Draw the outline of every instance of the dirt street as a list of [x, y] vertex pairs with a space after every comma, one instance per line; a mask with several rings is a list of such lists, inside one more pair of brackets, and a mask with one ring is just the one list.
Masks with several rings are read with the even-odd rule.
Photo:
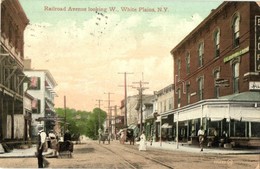
[[[138, 145], [130, 145], [127, 142], [125, 145], [119, 144], [119, 141], [113, 141], [109, 144], [101, 144], [99, 145], [97, 141], [87, 141], [86, 143], [80, 144], [75, 144], [74, 147], [73, 157], [69, 158], [64, 156], [61, 158], [46, 158], [50, 163], [50, 168], [107, 168], [111, 169], [116, 168], [138, 168], [161, 169], [165, 168], [184, 169], [190, 168], [195, 169], [202, 169], [206, 168], [215, 169], [256, 169], [259, 164], [260, 159], [260, 155], [252, 154], [254, 155], [229, 155], [211, 154], [197, 153], [177, 152], [150, 148], [146, 151], [138, 152]], [[37, 168], [37, 158], [0, 158], [0, 168]]]

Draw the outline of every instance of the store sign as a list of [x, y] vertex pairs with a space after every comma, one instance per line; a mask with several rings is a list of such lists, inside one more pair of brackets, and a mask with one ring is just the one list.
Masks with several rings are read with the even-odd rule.
[[255, 31], [255, 70], [256, 72], [260, 72], [260, 16], [255, 16], [255, 24], [256, 22]]
[[[225, 57], [224, 59], [224, 63], [225, 63], [229, 61], [242, 55], [248, 52], [249, 52], [249, 46], [239, 51], [234, 53], [231, 55]], [[259, 46], [260, 48], [260, 43]]]
[[249, 82], [249, 90], [260, 90], [260, 82]]
[[229, 87], [230, 83], [228, 79], [216, 79], [215, 82], [215, 86], [218, 87]]

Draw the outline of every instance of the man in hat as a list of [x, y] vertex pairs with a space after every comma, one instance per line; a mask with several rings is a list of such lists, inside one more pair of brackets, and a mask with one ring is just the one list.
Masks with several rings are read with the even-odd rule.
[[43, 154], [42, 154], [44, 150], [44, 145], [46, 142], [47, 135], [46, 134], [42, 125], [39, 125], [38, 128], [38, 136], [37, 151], [38, 164], [38, 168], [43, 168], [43, 167], [47, 168], [49, 164], [49, 162], [45, 159], [43, 158]]

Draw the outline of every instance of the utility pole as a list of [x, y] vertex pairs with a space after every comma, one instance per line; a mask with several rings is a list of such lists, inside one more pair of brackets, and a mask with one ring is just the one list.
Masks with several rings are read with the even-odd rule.
[[66, 96], [64, 96], [64, 116], [65, 114], [64, 121], [64, 134], [66, 131], [66, 124], [67, 126], [66, 122], [67, 124], [66, 119]]
[[99, 130], [101, 130], [101, 125], [100, 112], [100, 102], [104, 100], [97, 99], [99, 100], [95, 100], [98, 101], [99, 112], [98, 116], [99, 124]]
[[124, 104], [125, 110], [124, 114], [125, 118], [124, 119], [124, 124], [127, 128], [127, 81], [126, 77], [127, 79], [126, 75], [128, 74], [132, 74], [134, 73], [122, 72], [117, 74], [124, 74], [124, 95], [125, 93], [124, 100]]
[[142, 104], [143, 97], [142, 99], [143, 92], [145, 89], [149, 89], [147, 87], [143, 87], [144, 84], [149, 84], [149, 82], [146, 82], [141, 81], [137, 82], [134, 82], [132, 83], [139, 84], [139, 87], [134, 87], [132, 88], [136, 88], [139, 92], [140, 109], [140, 130], [142, 133], [143, 128], [142, 124], [143, 120], [143, 111], [142, 106], [143, 102]]
[[110, 93], [109, 91], [108, 93], [104, 93], [104, 94], [108, 94], [108, 101], [107, 99], [108, 103], [108, 122], [107, 127], [110, 127], [111, 126], [110, 121], [111, 123], [110, 119], [111, 121], [111, 113], [110, 102], [113, 100], [110, 100], [110, 95], [115, 93]]

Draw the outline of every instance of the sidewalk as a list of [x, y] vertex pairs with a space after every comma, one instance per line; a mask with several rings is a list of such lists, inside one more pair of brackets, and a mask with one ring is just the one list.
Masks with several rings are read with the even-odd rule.
[[149, 141], [148, 143], [147, 141], [147, 148], [153, 148], [167, 150], [177, 151], [181, 151], [195, 153], [199, 153], [218, 154], [227, 154], [225, 155], [232, 154], [260, 154], [260, 149], [233, 149], [215, 148], [211, 148], [205, 147], [203, 150], [203, 152], [200, 151], [200, 148], [193, 145], [190, 145], [179, 143], [177, 147], [177, 145], [176, 142], [153, 142], [151, 146]]
[[[36, 145], [31, 146], [33, 147], [22, 149], [15, 149], [11, 150], [11, 152], [4, 153], [0, 153], [0, 158], [25, 158], [25, 157], [27, 158], [32, 157], [36, 158], [35, 154], [36, 150]], [[43, 155], [48, 155], [52, 153], [52, 149], [48, 149], [48, 151], [43, 153]]]
[[[161, 142], [163, 143], [157, 142], [153, 142], [151, 146], [149, 141], [148, 143], [147, 141], [147, 149], [158, 149], [167, 150], [178, 151], [194, 153], [198, 153], [215, 154], [227, 154], [225, 155], [232, 154], [260, 154], [260, 149], [248, 149], [238, 150], [219, 148], [209, 148], [205, 147], [203, 151], [204, 152], [201, 152], [199, 147], [182, 144], [180, 142], [178, 148], [177, 145], [175, 142]], [[7, 153], [0, 153], [0, 158], [27, 158], [32, 157], [36, 158], [35, 155], [36, 150], [36, 146], [34, 144], [31, 148], [23, 149], [13, 149], [11, 152]], [[53, 149], [48, 149], [48, 152], [43, 153], [44, 155], [48, 155], [52, 154]], [[136, 142], [136, 145], [140, 144], [138, 143], [140, 142]]]

